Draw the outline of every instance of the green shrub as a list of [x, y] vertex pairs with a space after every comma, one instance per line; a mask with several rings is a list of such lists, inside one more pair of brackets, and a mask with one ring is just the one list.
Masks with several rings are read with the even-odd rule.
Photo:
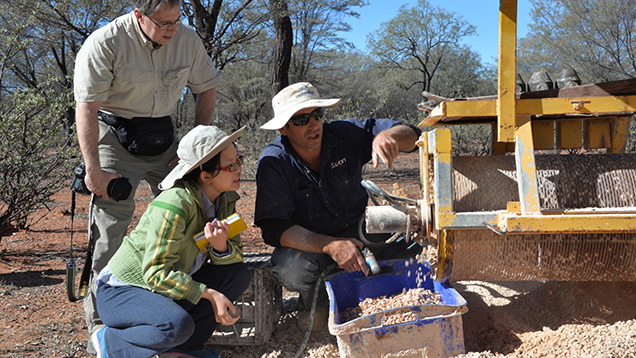
[[70, 93], [58, 90], [20, 89], [0, 98], [0, 236], [16, 228], [27, 228], [31, 222], [30, 215], [51, 201], [51, 196], [70, 183], [73, 164], [69, 159], [77, 154], [76, 137], [63, 130], [63, 116], [71, 104]]

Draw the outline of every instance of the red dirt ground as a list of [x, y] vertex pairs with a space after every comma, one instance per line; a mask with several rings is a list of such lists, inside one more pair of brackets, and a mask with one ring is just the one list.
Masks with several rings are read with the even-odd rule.
[[[594, 356], [599, 357], [636, 357], [636, 283], [476, 282], [457, 282], [454, 286], [468, 302], [469, 312], [462, 317], [467, 356], [478, 357], [505, 356], [560, 357]], [[81, 302], [69, 303], [65, 289], [65, 266], [69, 256], [70, 234], [70, 190], [65, 189], [53, 197], [54, 203], [33, 216], [40, 219], [29, 228], [1, 238], [0, 251], [0, 357], [92, 357], [86, 353], [86, 326]], [[414, 154], [400, 156], [393, 169], [366, 170], [365, 177], [389, 191], [393, 183], [399, 182], [411, 198], [418, 198], [419, 185], [418, 156]], [[222, 357], [291, 357], [302, 340], [302, 332], [290, 329], [290, 319], [283, 317], [272, 339], [273, 343], [251, 350], [227, 349]], [[260, 240], [260, 230], [253, 225], [253, 208], [255, 195], [254, 162], [245, 167], [238, 210], [250, 226], [242, 235], [246, 252], [268, 252], [272, 250]], [[74, 229], [74, 254], [79, 267], [83, 267], [87, 247], [86, 220], [89, 197], [78, 196]], [[334, 337], [323, 332], [312, 336], [304, 357], [338, 357]], [[136, 193], [137, 207], [131, 227], [135, 225], [153, 196], [143, 184]]]

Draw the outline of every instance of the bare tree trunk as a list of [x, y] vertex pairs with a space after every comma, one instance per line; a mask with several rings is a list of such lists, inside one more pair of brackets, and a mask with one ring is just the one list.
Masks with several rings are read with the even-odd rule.
[[278, 92], [289, 85], [289, 78], [288, 74], [290, 66], [292, 46], [292, 37], [293, 37], [291, 20], [289, 14], [287, 0], [270, 0], [270, 11], [272, 14], [274, 25], [276, 32], [276, 44], [272, 58], [271, 69], [272, 77], [271, 84], [273, 94]]
[[206, 6], [201, 0], [190, 0], [188, 2], [192, 10], [187, 9], [186, 13], [190, 18], [190, 25], [193, 25], [203, 42], [209, 55], [212, 55], [214, 43], [213, 41], [217, 24], [221, 6], [223, 2], [222, 0], [214, 0], [211, 7]]

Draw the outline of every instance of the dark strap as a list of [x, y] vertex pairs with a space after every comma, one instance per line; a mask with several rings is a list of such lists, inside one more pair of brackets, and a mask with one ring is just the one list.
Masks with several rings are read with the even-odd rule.
[[129, 121], [129, 119], [105, 113], [106, 112], [99, 111], [98, 114], [98, 119], [104, 122], [109, 125], [117, 128], [118, 127], [123, 123], [126, 121]]
[[137, 120], [146, 120], [150, 119], [157, 120], [172, 120], [172, 116], [152, 117], [135, 117], [131, 119], [110, 114], [100, 111], [98, 113], [98, 119], [116, 128], [127, 122]]
[[77, 266], [73, 256], [73, 226], [75, 211], [75, 191], [71, 190], [72, 194], [71, 201], [71, 240], [69, 258], [66, 265], [66, 279], [67, 295], [70, 302], [75, 302], [83, 299], [86, 295], [89, 284], [92, 262], [93, 244], [89, 234], [89, 242], [86, 259], [81, 275], [79, 291], [77, 297], [75, 291], [75, 278], [77, 270]]

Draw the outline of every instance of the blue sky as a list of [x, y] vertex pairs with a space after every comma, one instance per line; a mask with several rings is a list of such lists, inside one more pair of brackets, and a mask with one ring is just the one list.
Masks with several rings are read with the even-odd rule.
[[[494, 63], [498, 55], [498, 30], [499, 0], [429, 0], [430, 4], [461, 15], [467, 22], [476, 27], [476, 34], [466, 38], [466, 44], [481, 55], [482, 63]], [[369, 0], [370, 5], [360, 8], [354, 8], [360, 15], [359, 19], [352, 18], [347, 21], [352, 27], [352, 31], [341, 35], [347, 40], [351, 42], [362, 51], [366, 51], [366, 35], [380, 27], [381, 23], [386, 22], [396, 16], [401, 5], [407, 5], [407, 7], [413, 7], [417, 4], [417, 0]], [[528, 30], [527, 28], [531, 6], [528, 0], [518, 0], [517, 29], [518, 38], [524, 37]]]

